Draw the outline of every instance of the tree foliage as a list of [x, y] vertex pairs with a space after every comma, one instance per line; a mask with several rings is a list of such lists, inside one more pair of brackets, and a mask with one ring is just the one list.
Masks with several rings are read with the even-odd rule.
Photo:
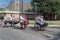
[[57, 14], [60, 9], [60, 0], [32, 0], [31, 3], [31, 4], [34, 10], [35, 8], [34, 7], [34, 3], [37, 2], [38, 3], [37, 8], [37, 12], [42, 13], [53, 13]]
[[4, 8], [0, 8], [0, 11], [4, 10], [2, 9]]

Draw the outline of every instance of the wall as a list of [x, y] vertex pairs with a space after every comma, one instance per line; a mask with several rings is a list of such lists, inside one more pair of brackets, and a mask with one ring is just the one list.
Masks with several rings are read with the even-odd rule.
[[[12, 14], [14, 17], [15, 15], [15, 20], [19, 20], [19, 15], [20, 14], [16, 13], [1, 13], [6, 15], [3, 15], [8, 18], [8, 21], [11, 15]], [[27, 15], [28, 19], [31, 19], [29, 20], [34, 19], [35, 15], [32, 13], [25, 13], [23, 14]]]

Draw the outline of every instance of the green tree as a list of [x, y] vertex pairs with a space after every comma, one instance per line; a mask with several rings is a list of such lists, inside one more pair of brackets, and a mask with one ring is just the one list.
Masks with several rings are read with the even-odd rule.
[[45, 13], [50, 14], [50, 13], [58, 15], [57, 14], [59, 15], [60, 13], [59, 14], [60, 6], [60, 0], [32, 0], [31, 3], [32, 6], [35, 11], [34, 4], [36, 1], [38, 3], [37, 8], [37, 12], [40, 13]]
[[4, 8], [0, 8], [0, 11], [4, 10], [2, 9]]

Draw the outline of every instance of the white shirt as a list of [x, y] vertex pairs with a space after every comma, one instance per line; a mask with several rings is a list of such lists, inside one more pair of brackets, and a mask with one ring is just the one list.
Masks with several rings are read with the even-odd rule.
[[42, 24], [43, 26], [44, 22], [43, 18], [40, 18], [41, 22], [41, 26]]
[[10, 20], [13, 20], [16, 19], [12, 16], [11, 15]]
[[3, 21], [6, 21], [7, 19], [5, 16]]
[[21, 14], [20, 18], [21, 20], [25, 20]]
[[5, 20], [8, 18], [4, 17]]

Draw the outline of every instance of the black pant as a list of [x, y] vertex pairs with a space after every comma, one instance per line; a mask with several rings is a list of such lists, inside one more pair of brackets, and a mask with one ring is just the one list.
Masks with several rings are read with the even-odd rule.
[[48, 22], [47, 24], [46, 22], [42, 25], [38, 23], [34, 23], [41, 26], [39, 27], [45, 27], [46, 26], [47, 28], [48, 24]]

